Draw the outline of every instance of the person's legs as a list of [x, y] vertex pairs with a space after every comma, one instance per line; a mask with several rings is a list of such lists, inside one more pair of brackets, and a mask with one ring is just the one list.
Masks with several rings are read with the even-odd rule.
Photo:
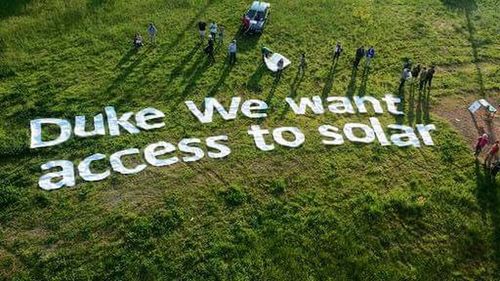
[[370, 65], [371, 59], [372, 58], [368, 57], [366, 59], [366, 66], [369, 67]]

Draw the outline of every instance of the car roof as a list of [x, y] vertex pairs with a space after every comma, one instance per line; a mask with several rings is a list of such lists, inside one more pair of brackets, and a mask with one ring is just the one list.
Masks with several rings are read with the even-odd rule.
[[251, 10], [260, 11], [264, 11], [268, 8], [270, 7], [270, 3], [259, 1], [254, 1], [251, 6], [250, 9]]

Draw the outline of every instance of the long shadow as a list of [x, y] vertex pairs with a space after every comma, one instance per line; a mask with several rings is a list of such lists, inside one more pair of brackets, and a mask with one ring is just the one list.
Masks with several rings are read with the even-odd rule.
[[203, 57], [200, 57], [203, 62], [198, 63], [194, 64], [197, 65], [196, 70], [195, 68], [193, 72], [189, 77], [184, 88], [180, 94], [176, 97], [175, 102], [172, 103], [172, 109], [173, 109], [177, 106], [179, 102], [183, 101], [188, 95], [192, 93], [198, 81], [203, 75], [206, 70], [210, 64], [210, 60], [206, 57], [202, 56]]
[[424, 120], [427, 124], [428, 123], [431, 121], [430, 114], [430, 95], [431, 91], [430, 88], [428, 88], [424, 87], [423, 91], [424, 97], [423, 109], [424, 115]]
[[325, 99], [330, 93], [332, 89], [334, 81], [334, 77], [336, 70], [337, 64], [337, 60], [335, 60], [332, 65], [329, 72], [326, 80], [325, 85], [322, 92], [322, 98]]
[[246, 85], [249, 90], [256, 92], [262, 92], [262, 88], [260, 84], [260, 82], [267, 70], [264, 63], [260, 63], [260, 64], [256, 70], [248, 80]]
[[[109, 94], [126, 80], [127, 78], [133, 71], [142, 61], [145, 57], [147, 52], [143, 51], [142, 51], [129, 65], [123, 68], [121, 68], [121, 72], [112, 82], [106, 89], [103, 93]], [[130, 55], [130, 50], [128, 53], [124, 55], [124, 58], [122, 58], [123, 61], [125, 57], [128, 57], [127, 60], [129, 60], [134, 54], [138, 54], [137, 51], [133, 51], [135, 52]]]
[[[415, 112], [416, 118], [416, 122], [417, 124], [421, 124], [423, 119], [423, 96], [422, 91], [419, 90], [418, 92], [418, 96], [416, 110], [416, 114]], [[418, 82], [419, 81], [415, 82], [418, 83]]]
[[399, 87], [398, 85], [397, 92], [398, 96], [401, 98], [401, 102], [398, 105], [398, 111], [400, 111], [404, 113], [403, 115], [397, 115], [395, 116], [396, 122], [397, 124], [401, 124], [401, 126], [404, 122], [405, 117], [406, 113], [406, 99], [404, 98], [405, 92], [405, 91], [404, 87]]
[[408, 122], [410, 126], [413, 125], [413, 124], [415, 120], [415, 92], [414, 81], [410, 81], [409, 99], [408, 118]]
[[368, 79], [371, 68], [372, 67], [366, 66], [365, 66], [363, 70], [362, 79], [360, 85], [359, 91], [358, 92], [359, 96], [363, 96], [366, 94], [366, 90], [367, 84]]
[[290, 93], [289, 97], [290, 97], [294, 98], [297, 94], [297, 91], [299, 87], [303, 80], [305, 74], [305, 70], [300, 68], [298, 68], [297, 72], [290, 87]]
[[229, 63], [229, 61], [227, 58], [226, 61], [224, 65], [224, 68], [217, 82], [212, 86], [207, 95], [207, 96], [211, 97], [215, 96], [218, 91], [220, 87], [225, 81], [231, 71], [233, 67], [233, 65]]
[[238, 49], [238, 53], [244, 53], [251, 52], [255, 51], [255, 47], [258, 43], [260, 39], [261, 35], [262, 34], [245, 34], [243, 30], [244, 29], [240, 27], [240, 28], [236, 34], [234, 35], [233, 40], [237, 40]]
[[498, 268], [500, 265], [500, 199], [498, 193], [498, 186], [496, 182], [496, 179], [492, 178], [488, 170], [484, 169], [478, 160], [476, 160], [475, 165], [476, 187], [476, 195], [478, 202], [481, 207], [484, 216], [485, 218], [488, 213], [491, 217], [494, 231], [493, 236], [493, 245], [495, 253], [494, 258]]
[[0, 19], [7, 18], [11, 16], [15, 16], [20, 14], [24, 11], [26, 7], [31, 1], [32, 0], [3, 0], [1, 1], [0, 2]]
[[132, 56], [138, 53], [138, 49], [134, 47], [131, 47], [127, 53], [125, 53], [117, 64], [116, 67], [119, 68], [123, 66], [125, 64], [130, 60]]
[[281, 79], [281, 77], [276, 77], [273, 83], [269, 93], [267, 97], [265, 102], [266, 102], [268, 106], [270, 105], [273, 98], [275, 94], [276, 89]]
[[452, 10], [455, 10], [459, 12], [463, 12], [465, 15], [466, 22], [468, 33], [468, 40], [471, 45], [473, 58], [473, 62], [475, 65], [477, 75], [476, 80], [479, 85], [481, 94], [484, 98], [486, 95], [482, 71], [479, 64], [480, 60], [478, 50], [480, 46], [478, 42], [475, 38], [475, 28], [472, 22], [471, 17], [472, 13], [478, 8], [477, 4], [475, 0], [442, 0], [443, 4]]
[[200, 44], [196, 44], [180, 61], [175, 68], [173, 68], [167, 80], [168, 84], [174, 80], [175, 78], [179, 76], [186, 66], [195, 56], [195, 55], [200, 48], [201, 46]]
[[353, 67], [352, 69], [350, 81], [347, 88], [346, 96], [352, 97], [353, 96], [356, 89], [356, 88], [357, 68]]

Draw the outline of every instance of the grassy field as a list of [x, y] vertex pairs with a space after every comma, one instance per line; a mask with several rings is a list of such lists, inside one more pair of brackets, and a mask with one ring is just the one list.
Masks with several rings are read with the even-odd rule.
[[[491, 182], [481, 166], [475, 161], [468, 143], [452, 126], [432, 113], [438, 110], [440, 97], [474, 95], [500, 99], [500, 9], [498, 0], [430, 0], [414, 1], [392, 0], [273, 0], [270, 22], [262, 36], [246, 37], [238, 34], [239, 18], [251, 1], [233, 0], [129, 0], [1, 0], [0, 13], [0, 279], [11, 280], [500, 280], [500, 197], [498, 184]], [[405, 124], [435, 123], [439, 130], [433, 134], [437, 146], [417, 149], [348, 144], [335, 147], [324, 147], [314, 131], [322, 124], [342, 125], [347, 122], [366, 122], [367, 116], [296, 116], [286, 106], [285, 97], [396, 94], [404, 58], [426, 65], [438, 66], [429, 103], [417, 110], [415, 94], [405, 91]], [[48, 192], [37, 187], [41, 164], [54, 159], [66, 159], [76, 162], [96, 152], [111, 154], [121, 149], [144, 146], [163, 139], [175, 143], [186, 137], [205, 137], [227, 133], [233, 153], [225, 160], [206, 159], [195, 163], [162, 168], [149, 167], [142, 173], [131, 176], [116, 175], [100, 183], [78, 183], [77, 187]], [[55, 148], [29, 149], [29, 120], [46, 117], [73, 119], [77, 115], [94, 116], [110, 104], [122, 113], [152, 106], [165, 112], [167, 125], [162, 129], [130, 136], [73, 139]], [[300, 149], [278, 148], [270, 153], [257, 150], [245, 131], [257, 121], [242, 117], [228, 123], [217, 117], [212, 124], [199, 124], [183, 103], [186, 99], [201, 103], [205, 96], [214, 96], [227, 105], [233, 96], [266, 100], [271, 106], [270, 116], [259, 122], [262, 127], [300, 126], [308, 140]], [[217, 50], [215, 64], [209, 64], [198, 42], [196, 22], [213, 19], [226, 27], [226, 43]], [[289, 57], [295, 62], [278, 81], [260, 65], [260, 47], [265, 45]], [[356, 46], [373, 45], [378, 53], [366, 75], [352, 72], [351, 63]], [[147, 22], [154, 21], [159, 31], [157, 44], [132, 51], [130, 41], [135, 31], [146, 35]], [[230, 68], [225, 60], [227, 43], [233, 36], [239, 40], [238, 64]], [[342, 41], [345, 51], [338, 64], [333, 66], [330, 54], [336, 41]], [[308, 67], [303, 76], [297, 72], [297, 62], [300, 52], [307, 52]], [[385, 124], [394, 123], [394, 117], [385, 114], [380, 120]]]

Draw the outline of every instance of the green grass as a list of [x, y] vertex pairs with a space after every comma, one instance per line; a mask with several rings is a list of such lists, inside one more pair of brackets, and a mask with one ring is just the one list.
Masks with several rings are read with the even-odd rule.
[[[226, 42], [238, 33], [239, 17], [251, 1], [149, 0], [138, 1], [96, 0], [4, 1], [0, 5], [0, 278], [10, 280], [467, 280], [498, 280], [500, 260], [500, 197], [497, 184], [491, 182], [481, 167], [476, 165], [466, 141], [447, 123], [429, 112], [407, 114], [404, 123], [435, 123], [439, 130], [434, 134], [436, 146], [414, 149], [348, 144], [336, 147], [324, 147], [315, 131], [322, 124], [340, 125], [359, 120], [366, 122], [367, 116], [296, 116], [285, 107], [284, 97], [293, 96], [368, 94], [380, 97], [396, 90], [404, 57], [425, 65], [436, 64], [438, 68], [431, 94], [431, 106], [437, 107], [440, 97], [457, 95], [498, 96], [500, 51], [498, 0], [471, 1], [433, 0], [416, 1], [298, 0], [273, 1], [271, 19], [262, 37], [238, 37], [240, 51], [237, 65], [232, 69], [225, 66], [226, 44], [217, 51], [217, 63], [210, 66], [197, 42], [196, 21], [214, 19], [226, 26]], [[108, 155], [123, 148], [140, 147], [163, 139], [175, 143], [186, 137], [205, 137], [228, 133], [232, 152], [226, 160], [209, 160], [163, 168], [149, 168], [135, 176], [114, 176], [97, 184], [78, 182], [78, 186], [47, 193], [37, 187], [41, 164], [52, 159], [68, 159], [76, 162], [98, 151]], [[119, 112], [136, 111], [152, 105], [166, 113], [166, 128], [132, 136], [73, 139], [57, 147], [29, 150], [29, 121], [41, 117], [69, 118], [82, 114], [93, 116], [112, 104]], [[186, 99], [201, 102], [205, 96], [214, 96], [226, 104], [235, 96], [263, 99], [271, 105], [270, 116], [260, 123], [264, 127], [298, 126], [308, 137], [303, 147], [294, 150], [279, 148], [271, 152], [259, 152], [245, 132], [256, 121], [241, 117], [228, 123], [218, 118], [209, 125], [199, 124], [183, 104]], [[301, 79], [294, 64], [277, 84], [258, 64], [262, 44], [295, 60], [303, 50], [308, 56], [308, 69]], [[367, 79], [351, 80], [351, 59], [357, 45], [374, 45], [378, 53]], [[134, 32], [144, 32], [150, 20], [160, 29], [157, 47], [146, 46], [134, 54], [129, 42]], [[336, 40], [342, 41], [346, 52], [333, 70], [330, 54]], [[387, 114], [380, 120], [387, 125], [395, 119]], [[413, 112], [408, 91], [405, 111]]]

